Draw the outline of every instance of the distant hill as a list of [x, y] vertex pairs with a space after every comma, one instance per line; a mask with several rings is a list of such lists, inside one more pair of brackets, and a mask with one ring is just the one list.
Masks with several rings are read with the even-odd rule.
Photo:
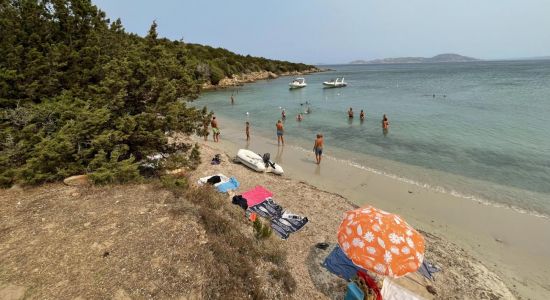
[[461, 62], [465, 62], [478, 61], [479, 59], [474, 58], [460, 55], [456, 54], [440, 54], [430, 58], [420, 57], [410, 57], [390, 58], [378, 59], [366, 61], [364, 60], [356, 60], [349, 63], [351, 64], [388, 64], [411, 63], [434, 63]]

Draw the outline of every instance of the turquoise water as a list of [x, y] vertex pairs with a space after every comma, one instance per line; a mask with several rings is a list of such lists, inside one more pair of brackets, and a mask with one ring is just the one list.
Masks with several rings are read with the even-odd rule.
[[[329, 66], [333, 71], [305, 76], [309, 87], [297, 90], [288, 90], [288, 77], [246, 85], [239, 88], [205, 93], [194, 104], [199, 106], [206, 105], [218, 115], [236, 121], [250, 120], [254, 132], [275, 133], [275, 123], [281, 116], [281, 108], [286, 108], [285, 136], [309, 151], [316, 132], [324, 133], [327, 153], [356, 166], [361, 166], [467, 198], [477, 199], [550, 216], [550, 61], [508, 61], [443, 64], [355, 65]], [[336, 76], [345, 76], [349, 87], [337, 89], [322, 89], [322, 82]], [[383, 114], [387, 114], [390, 122], [390, 131], [384, 135], [380, 123]], [[305, 110], [307, 100], [313, 113], [305, 115], [304, 121], [298, 123], [294, 117]], [[348, 120], [346, 112], [351, 106], [356, 113], [352, 121]], [[366, 120], [361, 122], [358, 115], [362, 108], [366, 113]], [[228, 98], [235, 93], [236, 103], [232, 106]]]

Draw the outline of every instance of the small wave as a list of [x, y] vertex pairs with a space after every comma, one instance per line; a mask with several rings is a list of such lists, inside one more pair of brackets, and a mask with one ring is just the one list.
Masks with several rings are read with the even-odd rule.
[[[381, 170], [366, 166], [350, 160], [342, 159], [332, 156], [323, 154], [323, 157], [349, 166], [387, 177], [398, 181], [416, 186], [437, 192], [451, 195], [456, 197], [473, 201], [485, 205], [494, 207], [511, 209], [519, 213], [526, 214], [541, 218], [550, 219], [548, 215], [534, 211], [521, 208], [512, 205], [508, 205], [462, 193], [453, 189], [449, 189], [444, 187], [420, 182]], [[300, 146], [290, 146], [293, 148], [306, 153], [312, 152]]]

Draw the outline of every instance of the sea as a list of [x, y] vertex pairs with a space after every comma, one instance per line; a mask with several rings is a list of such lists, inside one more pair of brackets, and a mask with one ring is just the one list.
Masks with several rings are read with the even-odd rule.
[[[348, 166], [359, 168], [444, 193], [449, 193], [468, 201], [477, 201], [485, 204], [509, 207], [518, 211], [548, 218], [550, 214], [550, 61], [485, 61], [462, 63], [354, 65], [320, 66], [331, 70], [304, 76], [309, 86], [291, 91], [287, 86], [292, 78], [282, 77], [222, 90], [205, 92], [192, 105], [200, 107], [205, 106], [223, 119], [230, 120], [244, 129], [244, 122], [249, 120], [253, 133], [276, 139], [275, 124], [285, 109], [287, 117], [284, 121], [286, 143], [310, 153], [316, 133], [324, 134], [326, 156]], [[342, 88], [323, 89], [322, 82], [336, 77], [344, 77], [349, 86]], [[387, 132], [382, 131], [381, 120], [385, 113], [391, 125]], [[348, 108], [353, 108], [355, 118], [349, 119], [347, 115]], [[358, 116], [362, 109], [367, 118], [362, 122]], [[302, 122], [295, 121], [299, 113], [305, 114]], [[236, 99], [233, 105], [229, 99], [232, 95]], [[223, 138], [224, 124], [220, 124]]]

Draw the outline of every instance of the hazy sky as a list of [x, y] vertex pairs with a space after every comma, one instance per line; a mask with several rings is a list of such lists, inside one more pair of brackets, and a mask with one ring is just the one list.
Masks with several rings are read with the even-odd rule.
[[514, 58], [550, 55], [550, 0], [303, 0], [299, 1], [277, 0], [268, 1], [256, 0], [224, 0], [214, 1], [160, 0], [156, 1], [136, 0], [91, 0], [113, 20], [120, 17], [127, 31], [145, 35], [153, 20], [157, 20], [159, 35], [172, 39], [183, 39], [187, 42], [206, 44], [217, 47], [222, 47], [238, 53], [309, 63], [345, 63], [352, 60], [407, 56], [431, 56], [442, 53], [454, 53], [486, 59]]

